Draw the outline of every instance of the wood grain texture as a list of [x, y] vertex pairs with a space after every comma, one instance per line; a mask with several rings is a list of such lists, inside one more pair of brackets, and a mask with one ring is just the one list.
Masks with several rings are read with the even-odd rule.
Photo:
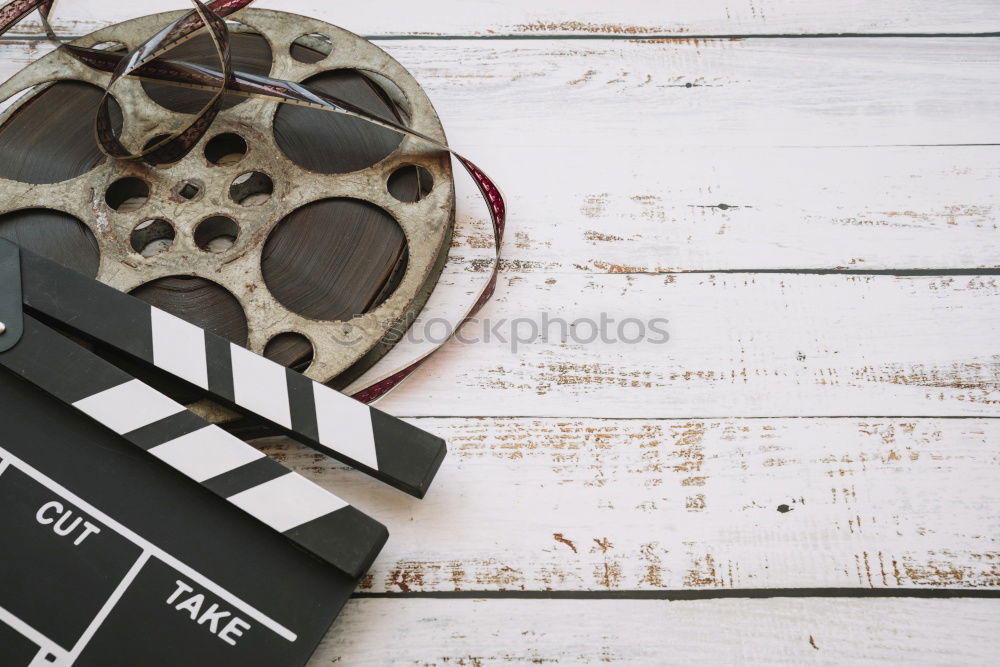
[[[979, 40], [823, 40], [641, 44], [576, 41], [571, 43], [387, 42], [383, 44], [414, 71], [434, 99], [454, 144], [473, 154], [503, 185], [511, 200], [512, 241], [507, 248], [507, 270], [620, 272], [734, 269], [997, 267], [1000, 158], [993, 146], [888, 146], [884, 144], [988, 144], [1000, 141], [994, 121], [1000, 111], [1000, 38]], [[2, 55], [11, 71], [47, 48], [31, 44], [3, 44]], [[460, 178], [460, 215], [485, 219], [472, 184]], [[459, 239], [469, 249], [489, 243], [482, 233]], [[659, 132], [638, 131], [639, 127], [665, 128]]]
[[[511, 233], [504, 249], [504, 273], [658, 273], [691, 271], [812, 269], [861, 271], [1000, 267], [1000, 150], [992, 146], [765, 148], [691, 147], [602, 152], [599, 147], [568, 147], [532, 153], [480, 145], [490, 169], [500, 172], [511, 201]], [[460, 222], [454, 255], [485, 271], [489, 265], [482, 248], [489, 248], [485, 214], [478, 205], [472, 185], [458, 179]]]
[[993, 600], [721, 600], [692, 602], [640, 601], [414, 600], [365, 600], [351, 600], [330, 636], [323, 643], [309, 666], [406, 664], [410, 665], [487, 667], [497, 665], [611, 664], [618, 665], [764, 664], [769, 665], [837, 664], [850, 665], [993, 665], [1000, 646], [996, 629], [1000, 602]]
[[[795, 39], [789, 40], [740, 39], [436, 41], [417, 40], [375, 41], [409, 69], [431, 96], [451, 140], [489, 165], [481, 146], [505, 146], [533, 156], [580, 145], [602, 146], [605, 153], [666, 150], [687, 147], [863, 146], [998, 143], [1000, 136], [995, 120], [1000, 103], [1000, 37], [978, 38]], [[6, 76], [51, 48], [47, 43], [12, 42], [2, 43], [0, 76]], [[661, 168], [669, 154], [659, 153], [655, 167]]]
[[[459, 3], [435, 0], [416, 3], [393, 0], [376, 3], [332, 3], [321, 0], [262, 0], [255, 5], [313, 16], [365, 35], [402, 35], [557, 36], [578, 35], [633, 36], [669, 34], [698, 34], [924, 33], [929, 32], [979, 33], [1000, 30], [1000, 11], [991, 0], [956, 0], [945, 4], [924, 0], [880, 1], [848, 0], [833, 5], [815, 0], [674, 0], [665, 3], [652, 0], [628, 0], [621, 2], [538, 3], [520, 0], [498, 3], [485, 0], [468, 0]], [[80, 34], [126, 18], [185, 7], [183, 0], [148, 0], [140, 5], [122, 0], [109, 0], [101, 3], [61, 2], [53, 14], [57, 29], [66, 34]], [[40, 32], [36, 22], [26, 23], [21, 31]]]
[[[535, 273], [504, 276], [492, 302], [461, 333], [466, 342], [451, 340], [407, 382], [406, 388], [381, 400], [380, 408], [402, 416], [547, 416], [668, 417], [910, 415], [996, 415], [1000, 391], [1000, 368], [995, 333], [1000, 327], [1000, 283], [995, 276], [892, 276], [725, 274], [633, 275], [550, 275]], [[618, 334], [617, 327], [629, 318], [669, 320], [656, 326], [670, 334], [667, 343], [649, 327], [638, 343], [639, 325], [632, 321]], [[422, 319], [410, 333], [418, 338], [441, 330]], [[602, 316], [615, 321], [606, 328], [608, 339], [594, 338]], [[472, 286], [467, 274], [451, 273], [442, 280]], [[514, 335], [526, 343], [513, 347]]]
[[[381, 42], [428, 90], [454, 146], [470, 155], [503, 185], [512, 207], [499, 291], [484, 317], [660, 317], [669, 319], [667, 344], [576, 343], [553, 332], [511, 350], [508, 342], [453, 343], [378, 406], [450, 439], [450, 454], [428, 498], [416, 502], [293, 444], [270, 442], [268, 452], [387, 523], [393, 535], [360, 590], [390, 598], [352, 600], [319, 650], [313, 665], [676, 664], [704, 663], [821, 664], [992, 664], [1000, 647], [1000, 601], [970, 599], [566, 600], [393, 598], [396, 594], [571, 593], [629, 595], [774, 587], [945, 588], [967, 591], [999, 588], [1000, 356], [997, 351], [1000, 196], [1000, 37], [743, 39], [738, 36], [833, 33], [981, 33], [1000, 30], [1000, 9], [990, 0], [819, 3], [781, 0], [592, 3], [330, 3], [274, 0], [259, 6], [303, 12], [367, 35], [505, 37], [501, 39], [388, 39]], [[444, 285], [461, 296], [485, 276], [489, 254], [484, 214], [470, 184], [458, 178], [460, 225]], [[76, 35], [124, 18], [181, 6], [162, 0], [135, 6], [114, 2], [57, 4], [58, 30]], [[50, 48], [34, 39], [0, 41], [0, 75], [8, 75]], [[813, 275], [802, 271], [885, 271], [899, 275]], [[602, 39], [517, 39], [570, 36]]]
[[[1000, 112], [1000, 39], [965, 39], [605, 42], [583, 40], [530, 42], [383, 42], [384, 46], [414, 72], [435, 101], [452, 143], [472, 153], [502, 184], [512, 203], [505, 270], [616, 272], [734, 269], [995, 267], [1000, 264], [996, 240], [1000, 203], [997, 117]], [[471, 185], [458, 178], [461, 216], [484, 218]], [[480, 233], [460, 240], [467, 249], [489, 243]]]
[[756, 420], [418, 419], [414, 423], [449, 440], [449, 457], [427, 498], [417, 502], [288, 441], [268, 443], [267, 452], [385, 522], [390, 531], [389, 542], [360, 588], [361, 592], [512, 591], [638, 591], [788, 587], [962, 587], [1000, 587], [1000, 503], [995, 482], [1000, 471], [1000, 421], [989, 419], [762, 419]]
[[[603, 146], [607, 154], [684, 147], [721, 147], [905, 145], [997, 143], [1000, 133], [993, 120], [1000, 103], [1000, 37], [981, 38], [801, 39], [781, 40], [739, 39], [436, 41], [412, 40], [377, 42], [405, 65], [427, 90], [441, 116], [451, 141], [472, 150], [483, 142], [516, 147], [533, 155], [581, 145]], [[670, 154], [659, 154], [661, 166]]]
[[[510, 199], [510, 239], [505, 250], [505, 271], [620, 273], [739, 269], [929, 269], [1000, 267], [998, 220], [1000, 216], [1000, 153], [992, 146], [890, 145], [1000, 142], [995, 120], [1000, 114], [1000, 38], [992, 39], [766, 40], [646, 43], [583, 40], [530, 42], [390, 41], [380, 43], [412, 70], [433, 98], [453, 144], [474, 157], [499, 181]], [[456, 238], [463, 255], [485, 269], [486, 217], [473, 184], [459, 176], [459, 220], [480, 225]], [[36, 42], [0, 43], [0, 75], [7, 75], [50, 48]]]

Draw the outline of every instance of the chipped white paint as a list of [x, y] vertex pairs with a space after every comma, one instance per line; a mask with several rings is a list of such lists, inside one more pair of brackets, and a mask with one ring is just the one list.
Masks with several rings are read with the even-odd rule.
[[[512, 221], [502, 264], [506, 273], [615, 273], [742, 269], [831, 269], [990, 268], [1000, 265], [1000, 152], [994, 146], [954, 147], [640, 147], [618, 152], [587, 144], [539, 152], [482, 145], [491, 170], [499, 170], [511, 199]], [[485, 218], [470, 184], [456, 178], [462, 221], [474, 217], [481, 227], [467, 232], [460, 226], [454, 253], [487, 268]], [[549, 188], [533, 187], [543, 181]], [[627, 97], [607, 96], [625, 102]]]
[[[378, 43], [410, 69], [432, 98], [453, 143], [487, 168], [510, 197], [509, 241], [498, 293], [483, 316], [666, 317], [671, 340], [664, 346], [532, 341], [515, 353], [501, 343], [451, 344], [378, 407], [396, 414], [423, 416], [416, 423], [451, 440], [451, 452], [426, 500], [416, 501], [294, 445], [269, 445], [285, 462], [387, 523], [393, 536], [361, 588], [368, 592], [609, 591], [750, 587], [1000, 587], [997, 478], [1000, 381], [995, 332], [1000, 329], [1000, 287], [992, 276], [862, 276], [755, 273], [762, 269], [955, 269], [1000, 267], [1000, 133], [1000, 38], [698, 39], [669, 40], [386, 40]], [[368, 599], [351, 601], [312, 664], [649, 664], [707, 662], [989, 664], [1000, 649], [1000, 602], [993, 600], [714, 600], [710, 601]], [[368, 35], [739, 35], [825, 33], [978, 33], [1000, 30], [1000, 5], [989, 0], [818, 3], [784, 0], [586, 3], [340, 3], [269, 0], [259, 6], [299, 11]], [[459, 179], [459, 219], [481, 227], [458, 236], [445, 280], [459, 290], [481, 278], [489, 250], [473, 186]], [[60, 32], [77, 35], [116, 20], [180, 6], [171, 0], [113, 2], [59, 2], [55, 14]], [[8, 75], [50, 48], [43, 41], [0, 40], [0, 76]], [[740, 274], [666, 273], [746, 269]]]
[[360, 589], [367, 592], [607, 590], [657, 590], [682, 588], [1000, 586], [1000, 498], [994, 482], [1000, 475], [1000, 421], [988, 419], [782, 419], [660, 420], [536, 419], [418, 419], [414, 423], [449, 440], [449, 458], [424, 501], [411, 499], [296, 445], [271, 443], [267, 451], [385, 522], [392, 537]]
[[[711, 47], [593, 42], [386, 42], [416, 71], [445, 117], [450, 139], [488, 166], [511, 196], [510, 259], [497, 296], [482, 314], [496, 319], [539, 315], [546, 308], [559, 317], [666, 317], [672, 340], [664, 345], [530, 343], [516, 354], [500, 343], [448, 346], [381, 406], [401, 415], [787, 416], [796, 415], [990, 415], [1000, 397], [993, 331], [998, 327], [996, 278], [780, 275], [594, 275], [590, 272], [783, 268], [942, 268], [998, 265], [997, 222], [1000, 162], [995, 147], [767, 148], [759, 166], [753, 163], [754, 148], [671, 146], [669, 142], [723, 143], [796, 129], [796, 122], [841, 145], [894, 132], [916, 143], [963, 139], [977, 144], [994, 141], [1000, 39], [800, 40], [766, 46]], [[639, 137], [625, 125], [572, 104], [561, 106], [558, 121], [539, 114], [557, 99], [550, 86], [591, 69], [668, 72], [663, 58], [646, 59], [650, 51], [675, 50], [683, 63], [724, 62], [750, 79], [724, 100], [709, 87], [678, 89], [696, 96], [676, 109], [640, 87], [631, 98], [650, 126], [671, 128], [671, 132]], [[610, 157], [606, 197], [599, 178], [543, 177], [557, 172], [551, 156], [581, 135], [630, 142], [622, 158]], [[594, 78], [586, 100], [630, 100], [606, 78]], [[490, 60], [527, 76], [484, 79], [469, 76]], [[949, 87], [962, 104], [932, 105], [926, 95]], [[479, 236], [460, 239], [455, 253], [470, 259]], [[812, 90], [833, 89], [824, 97], [794, 97], [803, 80]], [[481, 216], [480, 204], [465, 195], [459, 214]], [[523, 130], [538, 147], [502, 145]], [[701, 151], [690, 176], [675, 155], [691, 156]], [[897, 95], [884, 94], [894, 77], [909, 81]], [[720, 201], [753, 208], [699, 208]], [[699, 192], [696, 178], [721, 173]], [[861, 62], [877, 63], [863, 78], [856, 73]], [[815, 78], [791, 78], [806, 64]], [[566, 164], [589, 166], [577, 153]], [[631, 154], [641, 161], [630, 169], [625, 162]], [[511, 105], [497, 105], [503, 90]], [[635, 147], [650, 137], [654, 148]]]
[[[447, 130], [449, 142], [476, 157], [506, 189], [518, 164], [496, 170], [490, 157], [495, 146], [515, 150], [527, 161], [557, 156], [562, 149], [584, 145], [602, 147], [605, 158], [620, 150], [631, 156], [635, 171], [671, 169], [672, 152], [682, 147], [735, 147], [975, 144], [1000, 142], [1000, 130], [994, 122], [1000, 99], [1000, 37], [980, 38], [877, 38], [762, 40], [695, 39], [647, 40], [394, 40], [375, 42], [406, 66], [430, 96]], [[46, 42], [2, 42], [0, 75], [6, 76], [51, 47]], [[514, 199], [511, 223], [517, 223], [519, 210]], [[813, 160], [799, 158], [802, 169], [809, 169]], [[569, 182], [559, 179], [556, 195]]]
[[[753, 274], [605, 275], [532, 273], [502, 276], [495, 298], [480, 313], [509, 334], [513, 318], [550, 319], [548, 340], [532, 335], [531, 323], [518, 324], [518, 334], [529, 341], [514, 348], [491, 333], [488, 343], [479, 323], [462, 329], [466, 340], [478, 335], [484, 342], [473, 344], [450, 341], [398, 391], [379, 402], [380, 408], [401, 416], [598, 416], [609, 417], [927, 415], [996, 415], [1000, 392], [1000, 371], [995, 332], [1000, 330], [1000, 281], [994, 276], [885, 276]], [[662, 344], [647, 330], [647, 339], [630, 344], [617, 336], [617, 324], [628, 318], [666, 318], [670, 340]], [[577, 338], [562, 334], [556, 318], [570, 324], [582, 317], [599, 322], [602, 313], [615, 320], [609, 341], [577, 342], [593, 335], [591, 324], [577, 323]], [[466, 275], [450, 273], [443, 280], [470, 282]], [[638, 328], [630, 324], [624, 333], [631, 340]]]
[[[956, 0], [946, 3], [917, 0], [880, 1], [845, 0], [834, 5], [816, 0], [672, 0], [669, 4], [652, 0], [626, 0], [619, 2], [553, 2], [468, 0], [458, 3], [441, 0], [426, 0], [420, 3], [391, 0], [375, 3], [331, 3], [325, 0], [260, 0], [256, 6], [306, 14], [365, 35], [591, 35], [873, 33], [897, 33], [944, 32], [979, 33], [1000, 30], [1000, 12], [991, 0]], [[57, 28], [77, 35], [126, 18], [179, 8], [184, 0], [151, 0], [138, 4], [122, 0], [87, 3], [77, 0], [61, 2], [53, 13]], [[22, 30], [38, 32], [38, 23], [27, 24]]]
[[993, 665], [1000, 648], [1000, 633], [996, 633], [1000, 600], [871, 600], [811, 599], [723, 600], [684, 602], [629, 600], [398, 600], [366, 599], [350, 601], [330, 636], [321, 645], [309, 667], [336, 665], [380, 666], [389, 664], [491, 667], [498, 665], [806, 665]]
[[[668, 40], [386, 41], [379, 43], [408, 68], [427, 91], [440, 114], [450, 140], [489, 165], [480, 145], [508, 145], [535, 160], [569, 147], [591, 144], [604, 147], [604, 156], [620, 151], [641, 157], [658, 150], [657, 159], [635, 165], [652, 169], [669, 169], [673, 150], [682, 146], [705, 147], [832, 146], [997, 143], [1000, 133], [994, 120], [1000, 95], [1000, 37], [983, 38], [727, 40], [672, 39]], [[808, 170], [811, 159], [800, 164]]]
[[[992, 267], [1000, 265], [997, 222], [1000, 218], [1000, 156], [994, 146], [886, 146], [890, 144], [997, 143], [1000, 139], [996, 121], [1000, 107], [1000, 38], [966, 39], [892, 39], [770, 40], [634, 43], [624, 40], [502, 41], [386, 41], [379, 43], [410, 68], [429, 93], [455, 146], [469, 153], [501, 183], [510, 199], [510, 235], [505, 251], [505, 270], [551, 273], [816, 268], [854, 269]], [[0, 43], [0, 76], [8, 75], [49, 48], [45, 43]], [[485, 222], [485, 211], [469, 179], [459, 177], [459, 219]], [[458, 256], [472, 259], [489, 241], [484, 230], [456, 238]]]

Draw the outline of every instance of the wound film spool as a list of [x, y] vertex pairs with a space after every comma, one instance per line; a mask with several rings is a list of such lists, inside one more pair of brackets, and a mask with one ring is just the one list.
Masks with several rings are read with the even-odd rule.
[[[428, 144], [352, 118], [260, 99], [230, 97], [197, 148], [176, 163], [155, 167], [139, 161], [109, 160], [102, 155], [93, 137], [93, 116], [107, 77], [57, 50], [33, 63], [0, 86], [0, 100], [18, 96], [0, 118], [0, 235], [88, 274], [333, 386], [342, 386], [389, 350], [397, 332], [416, 316], [435, 283], [446, 257], [454, 221], [455, 193], [449, 156]], [[281, 12], [248, 8], [231, 23], [233, 68], [304, 83], [396, 119], [414, 130], [445, 143], [444, 132], [429, 99], [410, 74], [382, 50], [352, 33], [317, 20]], [[125, 78], [114, 89], [125, 144], [139, 147], [174, 128], [203, 103], [207, 93]], [[169, 12], [112, 25], [72, 42], [80, 46], [131, 49], [185, 12]], [[211, 46], [203, 34], [176, 48], [171, 58], [211, 64]]]

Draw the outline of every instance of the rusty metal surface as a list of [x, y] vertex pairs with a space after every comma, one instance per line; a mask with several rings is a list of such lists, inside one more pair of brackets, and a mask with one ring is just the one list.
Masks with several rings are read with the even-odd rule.
[[[372, 363], [378, 355], [368, 354], [396, 323], [413, 315], [421, 307], [441, 269], [454, 222], [455, 190], [448, 155], [406, 136], [394, 152], [370, 167], [345, 174], [321, 174], [303, 169], [285, 157], [276, 144], [271, 128], [278, 105], [270, 100], [249, 99], [221, 112], [202, 144], [220, 134], [233, 131], [247, 140], [248, 152], [238, 163], [222, 166], [209, 163], [201, 145], [175, 164], [155, 167], [136, 161], [106, 160], [81, 176], [52, 184], [30, 184], [0, 178], [1, 213], [39, 207], [65, 212], [86, 224], [96, 238], [101, 256], [96, 278], [120, 290], [129, 291], [159, 278], [181, 275], [198, 276], [223, 286], [240, 302], [248, 321], [248, 347], [259, 354], [275, 335], [292, 331], [308, 337], [315, 354], [306, 374], [316, 380], [329, 381], [363, 357]], [[379, 206], [398, 222], [406, 237], [408, 252], [407, 270], [395, 291], [372, 311], [346, 321], [319, 321], [290, 312], [268, 291], [261, 272], [261, 254], [268, 235], [285, 216], [307, 203], [334, 197], [351, 197]], [[374, 75], [385, 91], [408, 115], [411, 128], [444, 142], [444, 131], [430, 101], [412, 76], [384, 51], [352, 33], [323, 22], [283, 12], [253, 9], [241, 11], [234, 29], [258, 32], [269, 42], [273, 56], [272, 76], [299, 82], [326, 70], [353, 69]], [[184, 117], [153, 102], [137, 79], [120, 81], [114, 92], [126, 119], [122, 140], [129, 145], [141, 145]], [[0, 86], [0, 100], [55, 80], [76, 80], [103, 86], [108, 79], [57, 50], [33, 63]], [[72, 42], [85, 47], [114, 41], [133, 48], [183, 11], [132, 19], [97, 31]], [[387, 191], [386, 180], [399, 166], [422, 165], [433, 177], [433, 189], [416, 203], [399, 202]], [[137, 224], [156, 217], [169, 220], [177, 234], [168, 250], [147, 258], [133, 250], [129, 237]], [[237, 221], [241, 230], [233, 246], [221, 253], [206, 252], [196, 245], [193, 232], [198, 223], [213, 216], [225, 216]], [[112, 210], [104, 200], [109, 185], [126, 176], [138, 177], [150, 185], [149, 200], [135, 210]], [[248, 206], [235, 202], [229, 192], [233, 179], [251, 170], [269, 175], [275, 188], [268, 201]], [[307, 38], [298, 42], [328, 55], [316, 63], [302, 63], [289, 56], [291, 42], [310, 34], [326, 35], [331, 41]], [[186, 181], [202, 188], [193, 199], [184, 199], [178, 191]], [[0, 122], [6, 121], [32, 94], [26, 95], [5, 110]]]

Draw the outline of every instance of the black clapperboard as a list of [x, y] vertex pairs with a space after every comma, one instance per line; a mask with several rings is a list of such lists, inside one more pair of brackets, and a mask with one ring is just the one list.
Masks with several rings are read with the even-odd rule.
[[208, 423], [165, 394], [89, 350], [81, 341], [93, 340], [128, 361], [119, 365], [181, 380], [185, 386], [404, 491], [422, 498], [446, 453], [444, 441], [109, 287], [0, 239], [0, 488], [0, 666], [90, 665], [205, 665], [276, 666], [305, 664], [389, 535], [383, 525], [227, 432]]

